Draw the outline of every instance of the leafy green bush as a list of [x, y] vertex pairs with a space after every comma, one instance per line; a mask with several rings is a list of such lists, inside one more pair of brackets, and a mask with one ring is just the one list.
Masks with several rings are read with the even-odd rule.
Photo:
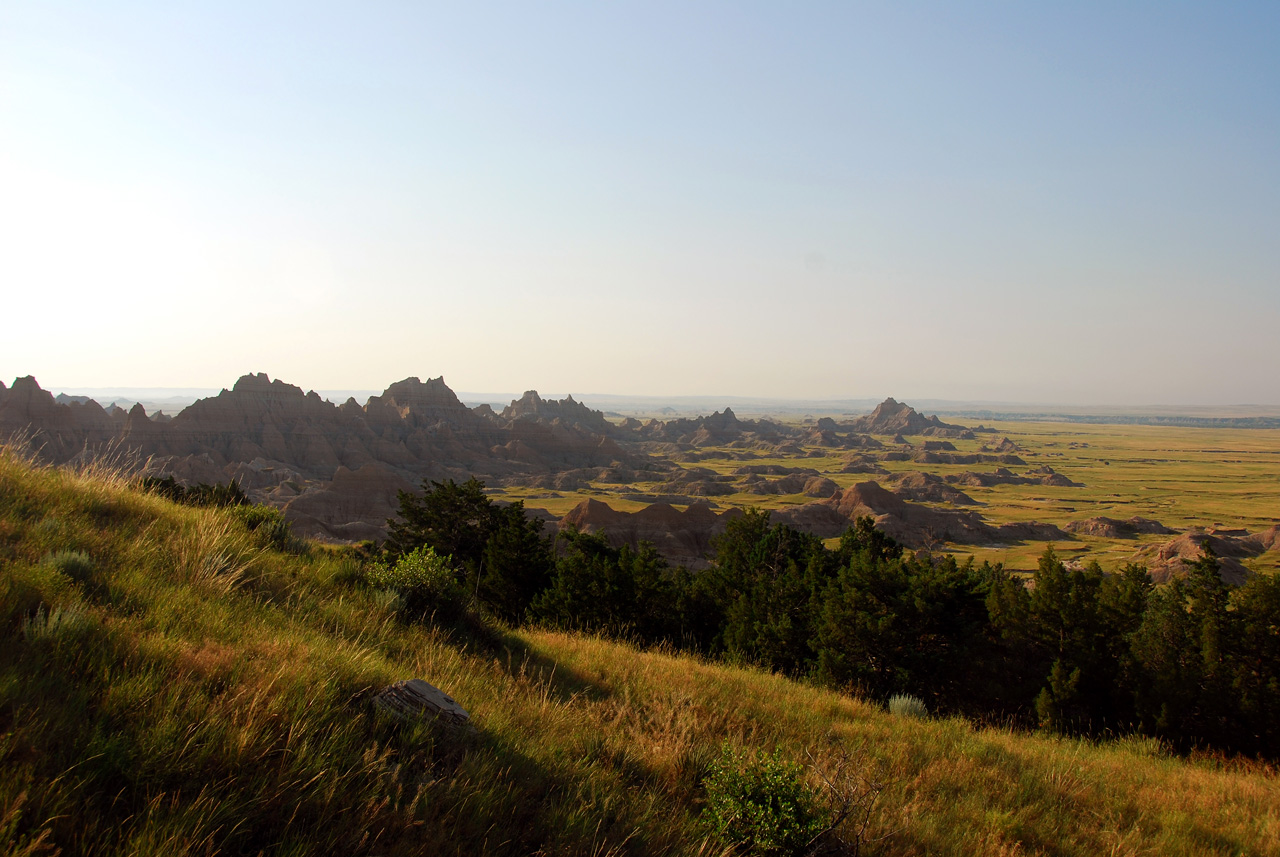
[[466, 597], [448, 557], [439, 555], [430, 547], [419, 547], [402, 555], [391, 565], [382, 562], [371, 564], [364, 573], [366, 582], [378, 588], [397, 591], [403, 600], [406, 612], [412, 615], [439, 613], [444, 617], [454, 617], [462, 612]]
[[263, 546], [279, 551], [298, 554], [306, 553], [307, 543], [293, 535], [289, 521], [285, 519], [283, 512], [276, 508], [258, 504], [245, 504], [232, 507], [236, 515]]
[[897, 694], [888, 699], [888, 711], [895, 716], [923, 719], [928, 717], [928, 710], [924, 702], [917, 697], [907, 694]]
[[752, 853], [771, 855], [803, 855], [831, 821], [817, 793], [801, 781], [802, 766], [782, 758], [780, 751], [750, 758], [726, 745], [720, 759], [716, 762], [704, 783], [707, 799], [703, 821], [716, 836], [727, 844], [742, 847]]

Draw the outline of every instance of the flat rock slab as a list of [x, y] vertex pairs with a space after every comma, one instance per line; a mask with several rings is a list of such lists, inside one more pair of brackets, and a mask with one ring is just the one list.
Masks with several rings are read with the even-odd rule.
[[460, 726], [469, 724], [470, 714], [450, 696], [434, 686], [420, 679], [412, 679], [397, 682], [385, 688], [374, 697], [374, 703], [380, 709], [395, 717], [406, 720], [427, 717], [437, 717], [452, 725]]

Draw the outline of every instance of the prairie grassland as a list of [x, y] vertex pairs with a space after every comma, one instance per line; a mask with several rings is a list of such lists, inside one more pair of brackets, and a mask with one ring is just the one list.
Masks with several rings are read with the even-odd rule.
[[[122, 480], [32, 466], [11, 452], [0, 452], [0, 852], [11, 854], [579, 854], [721, 854], [698, 823], [704, 777], [724, 743], [783, 753], [818, 771], [852, 770], [884, 784], [867, 832], [882, 854], [1259, 854], [1280, 852], [1280, 779], [1263, 764], [1172, 757], [1148, 740], [1099, 744], [976, 727], [963, 721], [894, 717], [872, 704], [763, 672], [550, 631], [446, 627], [402, 620], [388, 594], [361, 586], [355, 559], [324, 550], [282, 553], [258, 542], [230, 511], [182, 507], [135, 491]], [[476, 734], [451, 732], [433, 723], [402, 724], [375, 712], [370, 696], [389, 681], [422, 677], [454, 696], [472, 715]], [[853, 777], [837, 783], [854, 791], [863, 780]]]
[[[1036, 520], [1057, 524], [1098, 516], [1126, 519], [1135, 516], [1150, 518], [1179, 530], [1194, 526], [1237, 528], [1256, 532], [1280, 521], [1280, 431], [1260, 429], [1213, 429], [1127, 425], [1101, 425], [1031, 422], [995, 424], [1001, 436], [1008, 436], [1025, 450], [1018, 455], [1031, 467], [1048, 465], [1084, 487], [1017, 486], [1012, 484], [964, 490], [984, 505], [978, 510], [993, 523]], [[1097, 559], [1107, 570], [1129, 560], [1138, 547], [1168, 538], [1149, 535], [1138, 539], [1107, 540], [1084, 537], [1057, 545], [1060, 553]], [[1044, 545], [1033, 543], [1008, 550], [956, 550], [1022, 568], [1032, 567]], [[1278, 558], [1269, 555], [1250, 562], [1257, 571], [1276, 569]], [[949, 465], [928, 468], [941, 474], [981, 468]], [[905, 469], [906, 461], [885, 466]], [[1025, 468], [1011, 467], [1018, 474]]]
[[[1008, 437], [1019, 445], [1025, 466], [1009, 465], [1015, 475], [1045, 464], [1083, 486], [1003, 485], [960, 488], [981, 505], [972, 508], [993, 524], [1038, 521], [1058, 525], [1097, 516], [1125, 519], [1140, 515], [1179, 530], [1194, 526], [1237, 528], [1256, 532], [1280, 521], [1280, 430], [1194, 428], [1134, 425], [1103, 425], [1031, 421], [989, 423], [998, 433], [953, 442], [959, 453], [978, 453], [980, 446]], [[1107, 539], [1082, 536], [1055, 545], [1063, 557], [1098, 561], [1108, 571], [1130, 560], [1139, 548], [1166, 540], [1167, 536], [1144, 536], [1134, 539]], [[629, 512], [646, 505], [617, 492], [617, 486], [598, 484], [585, 491], [561, 492], [555, 498], [540, 490], [510, 489], [504, 495], [561, 515], [589, 496], [621, 509]], [[804, 456], [763, 456], [748, 463], [813, 468], [843, 488], [868, 480], [885, 481], [881, 476], [842, 473], [846, 452], [806, 447]], [[998, 547], [947, 545], [946, 551], [1004, 564], [1011, 569], [1032, 570], [1046, 543], [1030, 542]], [[742, 492], [708, 498], [719, 507], [778, 509], [815, 501], [803, 495], [763, 495]], [[996, 470], [996, 464], [924, 464], [912, 461], [879, 461], [891, 473], [923, 471], [941, 476]], [[743, 465], [743, 461], [713, 458], [692, 465], [728, 475]], [[1257, 572], [1280, 569], [1280, 553], [1244, 561]], [[662, 492], [656, 483], [638, 483], [629, 487], [642, 492]], [[918, 447], [923, 438], [909, 438]]]

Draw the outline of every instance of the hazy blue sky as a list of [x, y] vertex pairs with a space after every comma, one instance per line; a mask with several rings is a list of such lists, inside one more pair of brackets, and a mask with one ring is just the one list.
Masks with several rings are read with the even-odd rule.
[[1031, 400], [1091, 403], [1280, 403], [1280, 3], [414, 3], [72, 3], [0, 2], [0, 380], [33, 373], [44, 386], [229, 386], [240, 373], [260, 370], [307, 388], [380, 388], [407, 375], [440, 376], [460, 390]]

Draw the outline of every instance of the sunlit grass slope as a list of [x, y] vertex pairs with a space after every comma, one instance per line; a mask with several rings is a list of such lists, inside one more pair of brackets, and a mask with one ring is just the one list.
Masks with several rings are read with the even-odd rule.
[[[865, 776], [884, 785], [865, 834], [886, 854], [1280, 854], [1280, 782], [1262, 765], [1172, 758], [1146, 740], [1101, 745], [976, 728], [961, 721], [895, 718], [875, 706], [748, 668], [724, 666], [589, 638], [541, 631], [451, 631], [399, 619], [393, 598], [360, 585], [356, 561], [317, 549], [294, 556], [265, 547], [234, 512], [183, 507], [135, 491], [120, 479], [31, 466], [18, 455], [0, 451], [0, 854], [197, 854], [718, 854], [698, 822], [703, 780], [725, 742], [781, 753], [806, 765], [814, 782], [845, 764], [841, 788], [854, 795]], [[393, 680], [420, 677], [446, 690], [473, 714], [474, 735], [426, 723], [405, 726], [374, 712], [372, 694]]]

